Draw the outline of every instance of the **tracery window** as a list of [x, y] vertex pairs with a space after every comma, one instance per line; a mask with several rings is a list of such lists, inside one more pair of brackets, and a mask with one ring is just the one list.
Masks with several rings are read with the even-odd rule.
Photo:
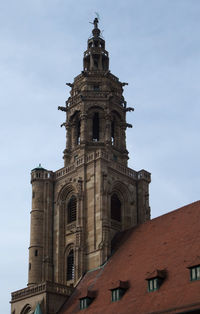
[[72, 223], [70, 222], [76, 221], [76, 214], [77, 200], [75, 196], [73, 195], [72, 195], [68, 203], [67, 208], [67, 223]]
[[75, 250], [71, 249], [67, 257], [67, 269], [66, 278], [67, 282], [69, 280], [73, 280], [74, 278], [74, 251]]
[[111, 197], [111, 219], [115, 220], [120, 222], [121, 220], [121, 202], [117, 194], [115, 192]]

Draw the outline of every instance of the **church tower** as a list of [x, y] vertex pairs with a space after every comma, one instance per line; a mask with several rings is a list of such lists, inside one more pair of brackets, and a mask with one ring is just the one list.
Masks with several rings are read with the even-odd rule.
[[34, 313], [35, 307], [40, 307], [42, 313], [54, 314], [73, 291], [74, 287], [86, 272], [100, 266], [105, 263], [112, 253], [113, 240], [118, 233], [150, 219], [149, 194], [150, 173], [144, 170], [138, 172], [127, 167], [128, 153], [126, 145], [126, 129], [132, 126], [126, 122], [126, 113], [134, 109], [127, 106], [123, 96], [123, 87], [128, 83], [123, 83], [109, 71], [109, 55], [105, 48], [105, 42], [98, 27], [98, 21], [96, 17], [93, 24], [92, 37], [88, 39], [87, 46], [83, 59], [83, 71], [75, 78], [73, 83], [66, 83], [71, 88], [70, 95], [63, 107], [58, 107], [66, 116], [63, 125], [66, 129], [66, 146], [64, 152], [64, 167], [54, 172], [45, 169], [40, 166], [31, 171], [32, 193], [31, 227], [29, 258], [28, 287], [12, 293], [12, 313]]

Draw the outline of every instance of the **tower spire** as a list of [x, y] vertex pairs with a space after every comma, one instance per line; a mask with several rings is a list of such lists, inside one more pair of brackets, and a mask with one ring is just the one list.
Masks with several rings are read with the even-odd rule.
[[108, 71], [109, 69], [109, 58], [108, 53], [105, 49], [105, 42], [103, 38], [101, 38], [101, 32], [99, 28], [98, 27], [99, 19], [96, 17], [93, 22], [90, 23], [94, 25], [94, 27], [92, 31], [92, 37], [88, 39], [87, 48], [88, 49], [84, 52], [83, 65], [84, 71]]

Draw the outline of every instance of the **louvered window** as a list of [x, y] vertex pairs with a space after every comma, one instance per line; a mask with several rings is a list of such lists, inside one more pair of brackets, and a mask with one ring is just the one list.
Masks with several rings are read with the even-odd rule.
[[115, 220], [120, 222], [121, 220], [121, 203], [117, 195], [118, 194], [113, 194], [111, 197], [111, 219]]
[[74, 221], [76, 221], [76, 214], [77, 200], [75, 196], [73, 194], [68, 203], [67, 217], [68, 215], [67, 220], [67, 222], [70, 223]]
[[72, 250], [71, 249], [67, 257], [67, 280], [73, 280], [74, 278], [74, 251]]

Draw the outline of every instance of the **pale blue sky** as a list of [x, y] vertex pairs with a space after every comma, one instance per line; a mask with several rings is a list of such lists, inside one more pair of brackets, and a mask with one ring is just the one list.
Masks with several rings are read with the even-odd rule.
[[1, 149], [0, 161], [1, 181], [1, 209], [2, 215], [0, 230], [1, 257], [0, 262], [0, 313], [4, 314], [9, 313], [10, 292], [25, 287], [27, 283], [28, 249], [29, 243], [29, 226], [31, 203], [30, 170], [40, 163], [47, 169], [56, 170], [63, 166], [62, 153], [65, 143], [65, 130], [59, 126], [64, 120], [64, 114], [56, 109], [58, 105], [62, 106], [69, 95], [69, 88], [65, 86], [65, 82], [70, 82], [82, 71], [82, 58], [91, 29], [89, 22], [94, 19], [94, 12], [99, 12], [101, 19], [100, 24], [106, 43], [106, 47], [110, 54], [110, 71], [121, 80], [130, 83], [125, 88], [125, 96], [128, 105], [135, 107], [135, 112], [128, 114], [128, 123], [133, 123], [133, 129], [128, 130], [127, 142], [130, 155], [129, 166], [137, 170], [144, 168], [152, 173], [150, 196], [152, 218], [199, 199], [200, 175], [199, 161], [200, 157], [199, 139], [200, 95], [199, 81], [200, 65], [200, 0], [114, 0], [106, 1], [86, 0], [82, 1], [60, 0], [18, 0], [1, 0], [0, 5], [0, 63], [1, 131], [0, 135]]

